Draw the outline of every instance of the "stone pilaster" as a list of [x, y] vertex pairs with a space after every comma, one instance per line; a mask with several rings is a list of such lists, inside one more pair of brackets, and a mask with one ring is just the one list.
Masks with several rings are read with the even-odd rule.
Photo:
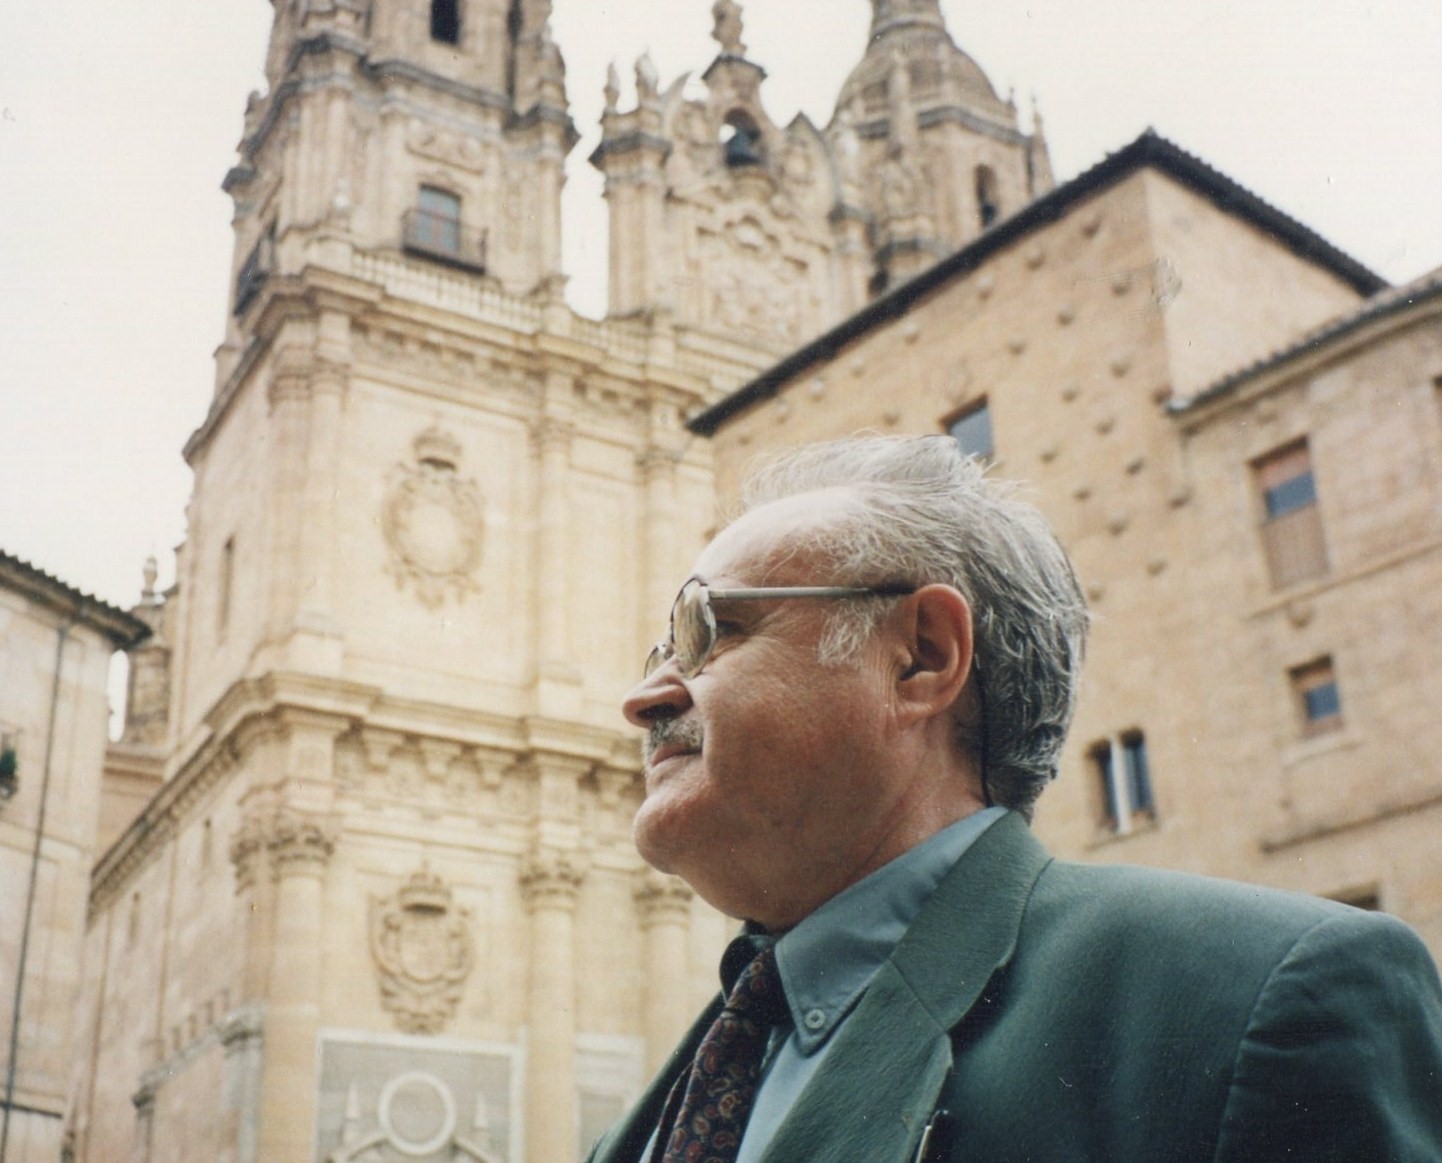
[[263, 1057], [263, 1017], [260, 1007], [248, 1006], [228, 1013], [219, 1024], [219, 1039], [225, 1055], [225, 1112], [234, 1121], [231, 1141], [235, 1143], [234, 1163], [258, 1163], [260, 1086]]
[[575, 1104], [576, 983], [575, 979], [574, 914], [583, 871], [574, 854], [540, 846], [531, 856], [521, 876], [521, 887], [530, 917], [530, 958], [527, 1001], [528, 1030], [526, 1135], [528, 1163], [543, 1163], [574, 1158], [578, 1148], [572, 1114]]
[[645, 520], [642, 524], [644, 541], [644, 573], [647, 587], [643, 612], [643, 640], [648, 646], [660, 637], [680, 579], [677, 574], [678, 523], [676, 509], [676, 455], [664, 448], [653, 445], [640, 454], [637, 461], [645, 489]]
[[634, 897], [644, 940], [646, 994], [644, 1011], [647, 1072], [658, 1070], [694, 1016], [690, 998], [680, 984], [688, 981], [688, 941], [693, 891], [683, 880], [646, 868], [638, 874], [634, 889]]
[[537, 539], [536, 586], [538, 714], [561, 719], [573, 716], [580, 677], [570, 656], [571, 642], [568, 611], [573, 604], [571, 580], [571, 541], [568, 496], [571, 446], [574, 434], [573, 425], [549, 415], [538, 420], [531, 431], [537, 459]]
[[287, 807], [279, 809], [266, 842], [276, 884], [273, 943], [265, 1035], [265, 1058], [261, 1084], [259, 1158], [267, 1160], [306, 1159], [312, 1147], [315, 1044], [319, 1023], [324, 875], [336, 841], [334, 825], [328, 818]]

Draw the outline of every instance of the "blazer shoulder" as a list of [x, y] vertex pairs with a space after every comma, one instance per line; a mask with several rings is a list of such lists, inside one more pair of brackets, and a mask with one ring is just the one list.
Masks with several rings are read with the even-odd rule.
[[1346, 908], [1320, 920], [1299, 936], [1277, 963], [1258, 994], [1236, 1056], [1219, 1142], [1218, 1160], [1269, 1158], [1289, 1151], [1294, 1157], [1323, 1160], [1379, 1159], [1442, 1160], [1442, 982], [1429, 952], [1414, 932], [1395, 918]]

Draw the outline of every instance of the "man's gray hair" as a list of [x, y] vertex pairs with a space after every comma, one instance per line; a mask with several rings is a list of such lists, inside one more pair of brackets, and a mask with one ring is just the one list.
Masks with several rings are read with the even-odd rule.
[[[832, 557], [839, 572], [827, 584], [942, 583], [956, 587], [972, 607], [975, 644], [974, 674], [983, 714], [980, 737], [959, 728], [959, 744], [979, 759], [990, 800], [1031, 816], [1037, 796], [1057, 772], [1058, 759], [1074, 709], [1088, 621], [1087, 608], [1070, 561], [1044, 516], [1033, 506], [1016, 498], [1014, 487], [987, 478], [980, 462], [963, 454], [952, 437], [940, 435], [916, 437], [860, 437], [791, 449], [753, 469], [742, 492], [746, 508], [801, 493], [830, 488], [849, 488], [860, 502], [840, 518], [809, 532], [807, 545]], [[822, 641], [823, 662], [853, 658], [888, 609], [885, 603], [863, 600], [840, 605]]]

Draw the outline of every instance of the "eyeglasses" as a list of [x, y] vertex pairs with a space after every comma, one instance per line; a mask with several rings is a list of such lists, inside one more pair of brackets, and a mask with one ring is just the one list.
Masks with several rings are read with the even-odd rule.
[[903, 596], [915, 592], [916, 586], [906, 583], [891, 583], [875, 586], [778, 587], [713, 589], [700, 579], [692, 578], [682, 586], [672, 607], [667, 637], [652, 649], [645, 662], [644, 675], [648, 677], [674, 657], [684, 678], [694, 677], [704, 666], [716, 643], [717, 625], [712, 603], [719, 601], [774, 600], [781, 599], [834, 599]]

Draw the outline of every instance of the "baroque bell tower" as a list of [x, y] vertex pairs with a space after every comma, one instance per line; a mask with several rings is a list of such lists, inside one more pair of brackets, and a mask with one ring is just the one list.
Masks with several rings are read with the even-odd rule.
[[238, 300], [245, 300], [270, 270], [287, 271], [324, 253], [326, 243], [341, 239], [362, 250], [397, 249], [429, 254], [461, 269], [485, 274], [512, 295], [530, 293], [560, 278], [560, 201], [565, 157], [577, 139], [567, 110], [564, 64], [549, 27], [551, 0], [274, 0], [275, 16], [267, 64], [268, 91], [249, 100], [239, 163], [224, 183], [236, 204]]

